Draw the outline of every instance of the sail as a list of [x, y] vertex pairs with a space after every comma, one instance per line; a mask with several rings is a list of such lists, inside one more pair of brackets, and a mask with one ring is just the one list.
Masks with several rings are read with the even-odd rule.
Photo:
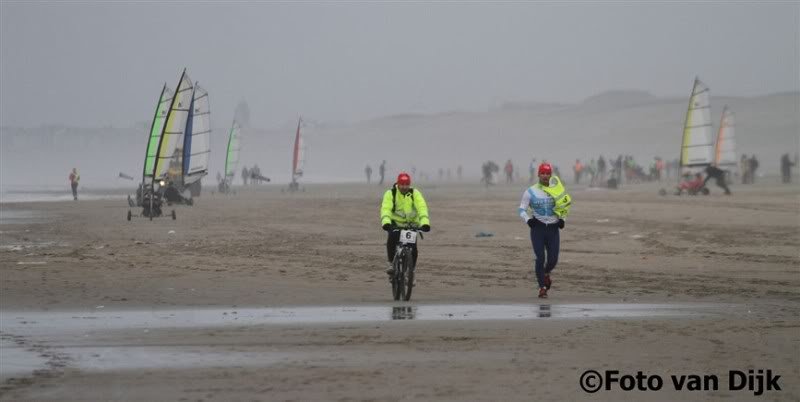
[[683, 136], [680, 162], [682, 167], [693, 167], [710, 165], [713, 161], [712, 127], [710, 113], [710, 89], [696, 77], [690, 99], [685, 121]]
[[162, 89], [151, 126], [145, 158], [143, 172], [143, 181], [152, 177], [158, 147], [163, 127], [173, 95], [173, 92], [165, 83]]
[[304, 141], [301, 135], [302, 118], [299, 118], [296, 133], [293, 152], [292, 173], [292, 179], [294, 182], [297, 178], [302, 177], [305, 163], [305, 148]]
[[734, 115], [726, 105], [723, 110], [716, 142], [715, 155], [715, 166], [736, 166], [738, 161], [737, 162], [735, 151]]
[[153, 170], [153, 180], [159, 180], [164, 179], [168, 176], [172, 178], [180, 177], [180, 170], [182, 163], [183, 136], [191, 105], [193, 90], [192, 82], [185, 69], [182, 74], [165, 121], [160, 140]]
[[225, 166], [225, 178], [231, 183], [238, 167], [241, 135], [241, 129], [237, 121], [234, 120], [230, 131], [227, 148]]
[[210, 107], [207, 91], [195, 84], [188, 118], [184, 135], [182, 168], [184, 185], [188, 185], [193, 183], [200, 179], [208, 173], [208, 167], [210, 136]]

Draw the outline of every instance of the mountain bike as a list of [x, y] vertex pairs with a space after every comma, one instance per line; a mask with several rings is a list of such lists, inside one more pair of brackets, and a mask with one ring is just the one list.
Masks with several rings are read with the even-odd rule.
[[393, 231], [400, 233], [399, 239], [392, 264], [394, 269], [394, 273], [391, 278], [392, 292], [394, 300], [410, 301], [411, 296], [414, 285], [414, 276], [415, 264], [412, 252], [418, 240], [423, 238], [422, 233], [415, 227], [404, 229], [394, 229]]

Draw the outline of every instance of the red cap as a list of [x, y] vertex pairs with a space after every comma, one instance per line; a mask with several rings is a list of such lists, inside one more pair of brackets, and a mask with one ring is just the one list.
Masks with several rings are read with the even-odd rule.
[[543, 163], [539, 165], [538, 169], [538, 173], [539, 175], [543, 174], [547, 174], [552, 175], [552, 166], [548, 163]]
[[397, 184], [402, 185], [410, 185], [411, 183], [411, 177], [407, 173], [403, 172], [398, 175], [397, 180]]

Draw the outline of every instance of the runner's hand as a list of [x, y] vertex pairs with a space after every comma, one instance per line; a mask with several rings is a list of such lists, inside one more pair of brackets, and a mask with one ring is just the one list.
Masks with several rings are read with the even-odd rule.
[[530, 218], [527, 222], [527, 224], [530, 228], [534, 228], [535, 224], [535, 220], [534, 218]]
[[558, 225], [559, 229], [564, 229], [565, 225], [565, 221], [563, 219], [559, 219], [558, 221]]
[[422, 227], [419, 229], [424, 232], [429, 232], [431, 229], [430, 225], [426, 225], [428, 224], [420, 226]]
[[392, 225], [389, 223], [382, 225], [382, 229], [388, 232], [389, 231], [392, 229]]

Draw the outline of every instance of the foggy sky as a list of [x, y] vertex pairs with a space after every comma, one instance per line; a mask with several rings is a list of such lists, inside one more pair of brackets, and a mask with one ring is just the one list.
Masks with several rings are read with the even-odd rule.
[[249, 103], [253, 125], [263, 127], [290, 126], [300, 113], [317, 121], [350, 122], [401, 113], [434, 113], [453, 110], [485, 110], [509, 101], [576, 102], [602, 91], [616, 89], [643, 89], [659, 96], [688, 96], [694, 76], [698, 75], [719, 95], [749, 96], [800, 90], [800, 6], [797, 2], [765, 4], [660, 4], [584, 3], [494, 4], [240, 3], [45, 3], [31, 4], [3, 1], [0, 5], [0, 125], [32, 127], [47, 124], [130, 127], [135, 123], [150, 120], [163, 82], [174, 87], [183, 67], [210, 92], [213, 126], [228, 126], [237, 103], [243, 99]]

